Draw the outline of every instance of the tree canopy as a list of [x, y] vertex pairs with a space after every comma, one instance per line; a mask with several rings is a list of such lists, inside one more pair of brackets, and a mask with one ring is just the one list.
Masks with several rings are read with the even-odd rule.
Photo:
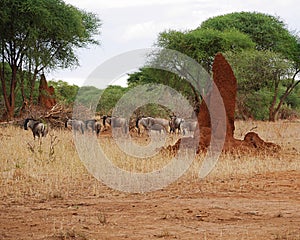
[[54, 88], [55, 90], [55, 99], [60, 102], [67, 105], [74, 103], [76, 96], [78, 92], [79, 88], [77, 85], [70, 85], [66, 82], [61, 80], [57, 81], [48, 81], [48, 84]]
[[[284, 22], [277, 17], [261, 13], [241, 12], [223, 15], [208, 19], [202, 23], [198, 29], [212, 29], [222, 31], [227, 31], [231, 29], [235, 29], [248, 35], [255, 44], [255, 51], [251, 51], [235, 52], [230, 60], [240, 85], [247, 88], [248, 92], [254, 93], [261, 90], [261, 86], [268, 87], [268, 91], [272, 92], [272, 96], [269, 102], [269, 120], [274, 121], [284, 102], [288, 96], [299, 83], [297, 76], [300, 71], [300, 41], [298, 35], [289, 31]], [[283, 87], [285, 90], [281, 92], [278, 90]]]
[[185, 54], [194, 59], [198, 62], [208, 71], [210, 71], [215, 54], [219, 52], [224, 52], [229, 50], [234, 51], [239, 51], [243, 49], [249, 49], [254, 48], [255, 44], [248, 35], [234, 29], [223, 31], [212, 29], [195, 29], [195, 30], [183, 32], [171, 30], [160, 33], [157, 41], [157, 45], [164, 48], [169, 49], [176, 50], [180, 52]]
[[255, 50], [269, 50], [280, 53], [286, 58], [293, 60], [297, 64], [299, 69], [300, 59], [299, 36], [292, 32], [290, 32], [286, 24], [278, 17], [262, 13], [252, 12], [236, 12], [230, 14], [222, 15], [211, 18], [203, 22], [198, 29], [201, 30], [208, 29], [212, 29], [224, 32], [233, 29], [246, 34], [250, 37], [255, 44]]
[[[262, 91], [268, 91], [269, 100], [267, 102], [269, 109], [269, 120], [275, 120], [276, 116], [286, 100], [299, 83], [297, 76], [299, 75], [300, 69], [300, 43], [299, 36], [294, 32], [289, 31], [284, 22], [277, 17], [261, 13], [253, 12], [238, 12], [229, 14], [213, 17], [205, 21], [196, 29], [187, 31], [179, 31], [171, 30], [165, 31], [159, 34], [157, 42], [157, 46], [163, 49], [170, 49], [178, 51], [194, 59], [210, 73], [213, 60], [216, 53], [220, 52], [227, 56], [237, 77], [239, 88], [239, 102], [243, 99], [246, 101], [242, 96], [243, 92], [251, 93], [255, 95]], [[128, 82], [138, 82], [137, 76], [142, 84], [146, 80], [157, 82], [166, 82], [166, 73], [160, 70], [153, 70], [152, 73], [143, 69], [138, 75], [132, 75]], [[173, 87], [176, 83], [183, 84], [183, 79], [180, 77], [175, 77], [169, 73], [169, 85]], [[176, 61], [175, 68], [184, 70], [185, 63]], [[198, 94], [190, 85], [188, 96]], [[193, 97], [193, 103], [197, 109], [196, 105], [199, 105], [200, 98]]]
[[[61, 0], [2, 0], [0, 11], [0, 61], [3, 63], [0, 66], [0, 75], [3, 95], [8, 118], [13, 117], [15, 106], [16, 85], [24, 83], [23, 79], [17, 79], [17, 72], [27, 71], [28, 75], [26, 80], [30, 82], [30, 96], [23, 96], [23, 98], [28, 98], [32, 103], [32, 94], [38, 74], [48, 70], [74, 67], [78, 65], [78, 60], [75, 49], [87, 47], [90, 44], [100, 44], [99, 39], [95, 38], [99, 33], [101, 22], [99, 18], [93, 13], [81, 10]], [[11, 70], [11, 78], [7, 79], [3, 73], [3, 69], [4, 63], [8, 63]]]

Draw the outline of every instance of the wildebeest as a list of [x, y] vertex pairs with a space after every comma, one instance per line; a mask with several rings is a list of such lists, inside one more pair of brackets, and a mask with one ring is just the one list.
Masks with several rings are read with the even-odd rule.
[[171, 118], [169, 122], [170, 128], [170, 133], [176, 133], [176, 129], [178, 130], [178, 134], [181, 130], [181, 126], [184, 122], [184, 119], [182, 118], [180, 118], [176, 116], [170, 116], [170, 118]]
[[181, 125], [180, 127], [183, 134], [183, 135], [190, 134], [194, 133], [197, 127], [198, 122], [195, 120], [196, 121], [189, 120], [185, 120]]
[[44, 123], [41, 123], [40, 121], [29, 118], [26, 118], [24, 124], [24, 129], [27, 130], [28, 130], [29, 127], [32, 131], [34, 139], [35, 139], [35, 137], [41, 138], [39, 137], [46, 137], [47, 133], [47, 129]]
[[76, 133], [76, 131], [78, 131], [82, 133], [83, 135], [84, 133], [84, 131], [85, 125], [83, 121], [74, 119], [67, 119], [65, 122], [65, 127], [68, 128], [66, 127], [71, 126], [74, 132]]
[[98, 123], [96, 119], [91, 119], [89, 120], [85, 120], [85, 129], [88, 131], [89, 130], [93, 132], [97, 132], [96, 133], [98, 136], [101, 130], [101, 124], [99, 122]]
[[[141, 117], [143, 118], [138, 118], [136, 122], [136, 126], [138, 130], [138, 134], [140, 134], [141, 130], [141, 128], [143, 128], [148, 131], [152, 129], [152, 130], [156, 130], [156, 129], [160, 128], [160, 130], [164, 129], [168, 132], [169, 122], [167, 119], [160, 118], [146, 117]], [[162, 128], [158, 127], [161, 126]]]
[[90, 120], [86, 120], [84, 121], [85, 125], [85, 129], [87, 130], [94, 131], [95, 130], [95, 126], [96, 120], [94, 119], [88, 119]]
[[154, 131], [161, 134], [161, 133], [166, 132], [167, 132], [167, 131], [164, 126], [163, 126], [159, 124], [155, 124], [153, 125], [149, 128], [150, 129], [148, 130], [153, 132]]
[[128, 124], [126, 119], [121, 117], [112, 117], [104, 115], [103, 118], [103, 124], [105, 127], [110, 126], [112, 128], [119, 128], [121, 129], [123, 133], [127, 133], [128, 129]]
[[150, 124], [150, 117], [139, 117], [138, 119], [137, 117], [136, 123], [136, 127], [138, 130], [138, 134], [142, 133], [141, 132], [141, 129], [145, 129], [145, 130], [149, 131], [150, 127], [151, 127]]
[[95, 129], [97, 136], [100, 134], [101, 128], [101, 124], [98, 122], [96, 122], [95, 125]]
[[111, 127], [111, 116], [104, 115], [102, 118], [102, 123], [105, 129], [106, 128]]
[[160, 125], [167, 131], [168, 131], [169, 125], [169, 121], [167, 119], [161, 118], [154, 118], [150, 117], [150, 128], [152, 128], [152, 126], [156, 125]]

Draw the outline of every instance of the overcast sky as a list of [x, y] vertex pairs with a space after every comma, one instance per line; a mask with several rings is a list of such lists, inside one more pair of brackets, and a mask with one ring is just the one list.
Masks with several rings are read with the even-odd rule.
[[135, 49], [152, 47], [156, 40], [159, 33], [167, 29], [182, 30], [196, 29], [203, 21], [211, 17], [232, 12], [251, 11], [266, 13], [277, 16], [287, 24], [290, 30], [296, 30], [300, 33], [300, 7], [298, 0], [151, 0], [147, 1], [135, 0], [65, 0], [65, 2], [90, 12], [96, 13], [102, 21], [101, 35], [97, 37], [101, 42], [101, 46], [92, 46], [88, 49], [83, 49], [78, 51], [78, 55], [80, 64], [78, 68], [70, 70], [61, 70], [48, 74], [47, 79], [63, 80], [73, 84], [81, 86], [93, 70], [103, 62], [119, 54]]

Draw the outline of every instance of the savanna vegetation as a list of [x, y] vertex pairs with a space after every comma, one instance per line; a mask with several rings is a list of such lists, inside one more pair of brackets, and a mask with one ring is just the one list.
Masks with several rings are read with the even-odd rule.
[[[0, 239], [210, 239], [300, 239], [299, 229], [300, 145], [298, 120], [270, 122], [256, 121], [235, 121], [235, 135], [236, 139], [242, 139], [249, 130], [256, 129], [264, 140], [281, 145], [281, 150], [272, 152], [258, 151], [247, 154], [238, 151], [234, 154], [222, 153], [213, 171], [204, 179], [199, 179], [199, 170], [208, 155], [202, 152], [195, 156], [188, 170], [178, 179], [163, 189], [139, 194], [118, 191], [107, 186], [88, 171], [76, 152], [75, 139], [68, 129], [50, 128], [46, 138], [33, 140], [31, 131], [22, 130], [24, 122], [22, 118], [17, 126], [7, 122], [1, 123], [0, 142]], [[241, 12], [214, 17], [204, 22], [196, 29], [184, 31], [169, 30], [159, 34], [156, 45], [162, 49], [172, 49], [183, 53], [194, 59], [210, 73], [214, 55], [221, 51], [231, 64], [239, 82], [236, 117], [240, 119], [250, 118], [273, 121], [279, 118], [299, 117], [300, 105], [300, 47], [299, 36], [296, 32], [290, 31], [283, 21], [276, 17], [264, 14]], [[38, 105], [38, 86], [40, 75], [56, 69], [77, 66], [79, 61], [75, 51], [91, 44], [100, 45], [101, 20], [95, 14], [81, 10], [60, 0], [1, 0], [0, 17], [0, 83], [1, 87], [0, 112], [2, 119], [8, 120], [18, 117], [24, 105]], [[109, 86], [105, 89], [98, 89], [93, 86], [78, 87], [61, 80], [48, 82], [55, 90], [55, 97], [61, 106], [72, 106], [76, 99], [89, 108], [95, 108], [100, 115], [111, 114], [118, 100], [126, 93], [137, 86], [152, 83], [166, 84], [186, 97], [197, 113], [201, 99], [200, 93], [184, 80], [185, 73], [178, 75], [157, 69], [143, 68], [129, 75], [128, 87]], [[96, 138], [92, 131], [86, 131], [82, 136], [86, 139], [95, 139], [112, 164], [120, 169], [133, 173], [150, 173], [162, 168], [170, 163], [174, 153], [159, 145], [162, 134], [151, 139], [158, 151], [153, 157], [139, 158], [125, 154], [107, 131]], [[161, 116], [169, 111], [163, 106], [149, 104], [136, 110], [137, 115]], [[146, 146], [150, 139], [132, 134], [131, 138], [137, 145]], [[180, 134], [167, 134], [163, 146], [174, 145]], [[101, 165], [99, 176], [104, 175], [114, 180], [119, 177], [108, 171]], [[184, 71], [184, 63], [178, 61], [177, 70]], [[160, 175], [159, 182], [170, 177]], [[101, 93], [101, 102], [94, 101]], [[159, 54], [151, 57], [155, 62]], [[85, 94], [77, 95], [79, 90]]]
[[[300, 40], [296, 30], [292, 31], [280, 18], [261, 13], [239, 12], [211, 18], [205, 21], [196, 29], [183, 31], [168, 30], [159, 34], [156, 44], [159, 48], [176, 50], [194, 59], [202, 65], [204, 69], [210, 73], [215, 53], [222, 52], [230, 63], [238, 81], [238, 94], [236, 110], [236, 118], [241, 119], [273, 120], [299, 117], [300, 99], [299, 73], [300, 69]], [[98, 36], [101, 25], [100, 19], [94, 14], [78, 9], [59, 0], [41, 1], [34, 5], [30, 1], [4, 0], [4, 7], [0, 11], [1, 64], [0, 62], [2, 98], [0, 102], [2, 116], [8, 119], [18, 115], [24, 104], [37, 104], [39, 74], [59, 68], [67, 68], [79, 64], [74, 49], [86, 47], [90, 44], [99, 44]], [[193, 88], [184, 78], [184, 66], [182, 62], [181, 69], [180, 75], [152, 68], [143, 68], [136, 72], [129, 75], [128, 87], [110, 86], [104, 91], [91, 86], [84, 87], [85, 95], [81, 94], [79, 101], [89, 107], [96, 107], [97, 112], [101, 114], [111, 114], [115, 105], [122, 95], [139, 84], [156, 83], [168, 85], [185, 96], [198, 113], [202, 95]], [[60, 80], [48, 82], [55, 88], [55, 97], [63, 105], [72, 105], [76, 97], [79, 87]], [[163, 110], [167, 116], [168, 110], [151, 104], [137, 110], [137, 115], [159, 115]], [[90, 102], [98, 94], [101, 94], [101, 102]], [[10, 18], [11, 14], [21, 16], [17, 18]], [[153, 62], [160, 57], [152, 56]], [[66, 14], [71, 17], [65, 19]], [[51, 21], [47, 19], [56, 19]]]
[[[197, 29], [184, 31], [168, 30], [159, 34], [156, 46], [166, 49], [176, 50], [189, 56], [194, 59], [210, 73], [213, 60], [216, 53], [220, 52], [224, 54], [231, 65], [238, 81], [237, 118], [246, 119], [250, 117], [255, 119], [268, 120], [273, 121], [277, 118], [285, 118], [289, 116], [295, 116], [299, 115], [299, 101], [300, 43], [299, 36], [296, 31], [290, 31], [285, 23], [277, 17], [260, 13], [240, 12], [214, 17], [205, 21]], [[128, 80], [129, 84], [133, 84], [149, 82], [157, 82], [169, 85], [186, 96], [197, 111], [201, 99], [197, 97], [198, 93], [179, 76], [165, 71], [144, 68], [137, 73], [132, 74]], [[184, 76], [184, 63], [181, 63], [181, 75]], [[178, 69], [178, 61], [174, 66]]]
[[[260, 152], [253, 155], [246, 155], [242, 153], [222, 155], [213, 171], [204, 179], [199, 179], [198, 174], [206, 154], [198, 154], [184, 175], [166, 188], [152, 192], [139, 194], [122, 192], [112, 189], [96, 179], [87, 170], [76, 152], [72, 132], [58, 129], [52, 129], [42, 143], [33, 140], [31, 132], [27, 132], [16, 126], [1, 127], [0, 139], [2, 148], [0, 162], [0, 236], [4, 239], [131, 239], [192, 239], [199, 238], [232, 240], [241, 238], [249, 240], [264, 239], [300, 239], [299, 230], [299, 171], [300, 167], [299, 156], [299, 122], [281, 121], [274, 122], [244, 121], [236, 121], [236, 138], [242, 138], [248, 130], [256, 127], [263, 139], [279, 144], [283, 148], [281, 152], [268, 153]], [[121, 169], [132, 172], [145, 173], [160, 169], [168, 164], [172, 156], [168, 153], [160, 152], [152, 157], [140, 159], [126, 155], [108, 135], [101, 135], [98, 140], [104, 152], [113, 164]], [[167, 145], [175, 142], [174, 136], [168, 136]], [[141, 143], [142, 138], [134, 138], [135, 143]], [[104, 170], [100, 174], [111, 174]]]
[[5, 118], [10, 119], [14, 117], [18, 108], [20, 108], [20, 103], [17, 98], [22, 99], [22, 104], [28, 103], [33, 105], [35, 97], [34, 95], [37, 81], [39, 74], [56, 69], [78, 66], [78, 58], [76, 55], [76, 49], [83, 48], [91, 44], [99, 44], [100, 40], [98, 37], [101, 24], [100, 19], [93, 13], [81, 10], [61, 0], [42, 0], [36, 1], [24, 0], [2, 0], [0, 12], [0, 75], [2, 94], [2, 105], [5, 109]]

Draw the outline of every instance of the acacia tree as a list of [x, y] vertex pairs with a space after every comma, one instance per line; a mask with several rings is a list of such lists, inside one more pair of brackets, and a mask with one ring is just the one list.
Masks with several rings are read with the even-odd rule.
[[[253, 50], [251, 51], [244, 51], [240, 53], [226, 53], [226, 57], [232, 66], [236, 76], [239, 81], [238, 88], [239, 95], [244, 97], [246, 101], [259, 92], [263, 92], [266, 90], [272, 94], [268, 104], [269, 116], [269, 121], [275, 121], [277, 115], [285, 100], [300, 81], [294, 80], [293, 66], [291, 61], [287, 61], [281, 54], [268, 50], [262, 51]], [[284, 92], [280, 92], [280, 88], [285, 88]]]
[[175, 31], [171, 30], [160, 33], [158, 38], [157, 45], [166, 49], [170, 49], [178, 51], [185, 54], [190, 57], [194, 59], [199, 63], [210, 73], [212, 65], [215, 55], [219, 52], [232, 51], [240, 51], [244, 49], [254, 49], [255, 44], [248, 35], [245, 34], [234, 29], [231, 29], [223, 32], [218, 30], [210, 29], [197, 29], [191, 31], [183, 32]]
[[[233, 30], [223, 32], [216, 30], [197, 30], [183, 32], [170, 30], [161, 33], [158, 38], [157, 45], [164, 49], [171, 49], [183, 53], [200, 63], [207, 72], [210, 72], [215, 54], [221, 51], [239, 51], [243, 49], [254, 48], [255, 45], [252, 41], [246, 34]], [[162, 83], [170, 86], [179, 91], [185, 96], [186, 96], [194, 108], [195, 113], [198, 114], [199, 112], [201, 100], [200, 95], [204, 93], [207, 87], [205, 83], [206, 78], [206, 74], [201, 71], [198, 73], [194, 72], [200, 69], [191, 69], [190, 63], [186, 63], [178, 54], [177, 58], [172, 57], [168, 57], [168, 51], [161, 50], [161, 52], [153, 54], [151, 61], [151, 65], [155, 65], [157, 61], [161, 65], [168, 66], [167, 69], [171, 69], [176, 74], [156, 69], [151, 70], [147, 69], [142, 69], [141, 73], [137, 75], [131, 75], [128, 81], [129, 83], [136, 82], [145, 83], [145, 81]], [[197, 79], [190, 79], [197, 75], [200, 77]], [[196, 90], [201, 88], [201, 93]], [[188, 82], [185, 80], [187, 79], [191, 80]], [[194, 85], [198, 85], [196, 89]]]
[[[285, 100], [300, 82], [297, 78], [300, 72], [300, 43], [298, 35], [289, 31], [283, 21], [276, 17], [270, 15], [259, 13], [242, 12], [240, 13], [233, 13], [215, 17], [207, 20], [200, 25], [199, 29], [212, 29], [222, 31], [227, 31], [233, 28], [248, 35], [255, 43], [255, 47], [256, 51], [241, 53], [237, 53], [231, 58], [232, 64], [238, 76], [238, 81], [244, 82], [248, 82], [247, 91], [257, 91], [257, 85], [271, 85], [273, 90], [273, 97], [269, 107], [269, 121], [275, 121], [277, 115]], [[285, 86], [283, 94], [279, 95], [279, 86]]]
[[[32, 103], [33, 91], [38, 74], [47, 70], [49, 71], [58, 68], [66, 68], [78, 66], [78, 59], [75, 53], [75, 48], [82, 48], [86, 47], [90, 44], [99, 44], [99, 41], [95, 37], [99, 32], [101, 21], [95, 14], [81, 10], [60, 0], [2, 0], [0, 11], [0, 62], [0, 76], [7, 117], [9, 119], [14, 116], [15, 106], [15, 98], [17, 85], [20, 85], [21, 90], [25, 87], [30, 87], [29, 103]], [[6, 63], [10, 66], [11, 74], [10, 79], [7, 79], [3, 67]], [[27, 98], [22, 90], [24, 103]], [[24, 73], [25, 70], [27, 76], [17, 73]]]
[[[296, 79], [300, 72], [300, 43], [299, 38], [296, 34], [289, 31], [283, 21], [276, 17], [267, 14], [246, 12], [238, 12], [215, 17], [209, 19], [203, 22], [196, 30], [181, 32], [171, 30], [161, 33], [158, 38], [157, 45], [165, 49], [171, 49], [179, 51], [193, 58], [204, 67], [207, 71], [211, 70], [212, 62], [216, 53], [219, 52], [226, 53], [231, 52], [237, 55], [246, 50], [257, 50], [255, 52], [264, 54], [267, 51], [273, 52], [277, 56], [274, 59], [272, 54], [267, 55], [270, 59], [265, 59], [264, 66], [270, 66], [268, 77], [264, 75], [267, 71], [261, 72], [260, 71], [247, 73], [249, 75], [254, 74], [264, 85], [267, 80], [274, 86], [273, 91], [273, 99], [270, 104], [269, 108], [270, 112], [269, 116], [269, 120], [274, 121], [277, 113], [280, 109], [284, 101], [300, 82]], [[283, 83], [286, 89], [283, 95], [279, 95], [278, 90]], [[255, 86], [251, 87], [253, 82], [249, 81], [248, 91], [255, 91]], [[288, 69], [282, 70], [287, 65], [284, 63], [288, 63]], [[238, 68], [239, 61], [236, 61], [237, 66], [232, 66]], [[252, 68], [248, 66], [248, 71]], [[278, 71], [274, 73], [276, 67]], [[280, 61], [277, 59], [280, 55]], [[276, 64], [275, 68], [272, 64]], [[255, 84], [259, 84], [256, 80]], [[251, 63], [255, 64], [255, 61]]]
[[54, 87], [55, 91], [55, 99], [65, 104], [70, 104], [74, 103], [77, 94], [79, 89], [79, 86], [72, 84], [74, 85], [70, 85], [66, 82], [61, 80], [57, 81], [49, 81], [48, 83], [49, 85]]

